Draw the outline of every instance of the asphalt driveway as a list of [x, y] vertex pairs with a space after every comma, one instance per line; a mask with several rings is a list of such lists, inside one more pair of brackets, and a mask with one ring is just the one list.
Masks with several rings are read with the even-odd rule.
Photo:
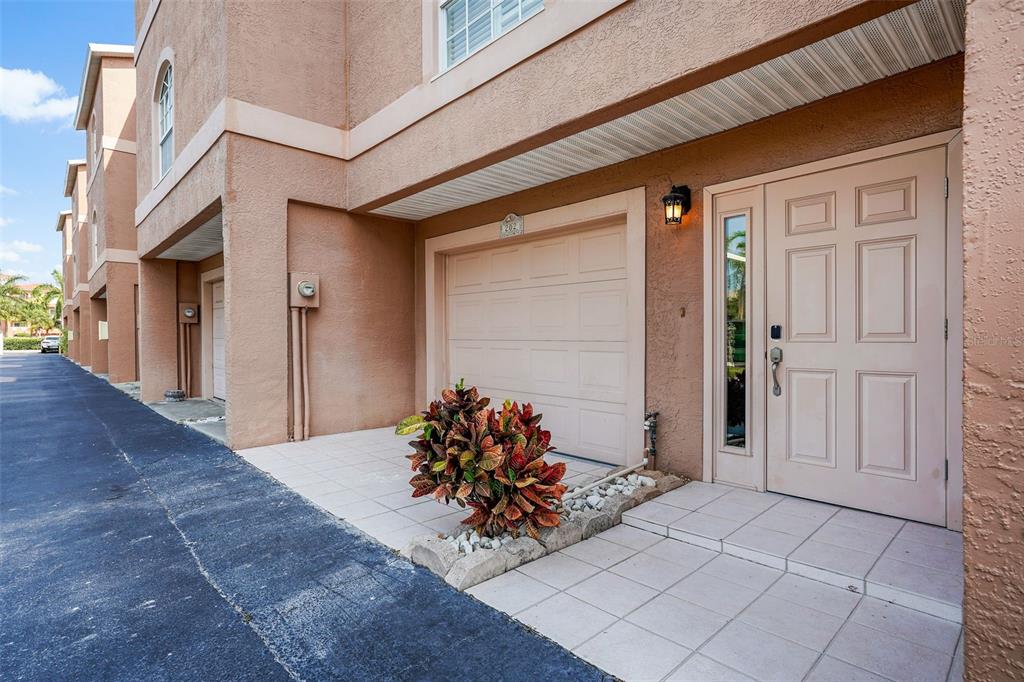
[[32, 679], [185, 679], [508, 680], [601, 679], [601, 672], [491, 608], [459, 592], [281, 486], [220, 445], [191, 430], [168, 421], [59, 356], [17, 355], [0, 357], [0, 679]]

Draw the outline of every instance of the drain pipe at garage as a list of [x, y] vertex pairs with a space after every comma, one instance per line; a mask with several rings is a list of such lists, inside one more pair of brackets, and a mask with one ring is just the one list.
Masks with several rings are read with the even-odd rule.
[[645, 448], [645, 457], [640, 463], [621, 469], [616, 470], [611, 474], [578, 489], [573, 492], [563, 496], [563, 500], [569, 500], [577, 497], [586, 496], [587, 492], [620, 477], [624, 477], [642, 468], [654, 469], [656, 452], [656, 435], [658, 412], [650, 411], [645, 414], [644, 430], [648, 434], [649, 446]]
[[310, 421], [308, 351], [308, 309], [319, 307], [319, 276], [312, 273], [290, 273], [289, 300], [291, 336], [292, 369], [291, 376], [292, 409], [291, 422], [292, 426], [291, 441], [308, 440]]

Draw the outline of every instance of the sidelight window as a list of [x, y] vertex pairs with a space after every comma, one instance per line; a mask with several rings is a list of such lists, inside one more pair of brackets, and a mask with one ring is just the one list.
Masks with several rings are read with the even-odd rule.
[[725, 445], [744, 449], [746, 445], [747, 368], [747, 254], [748, 214], [741, 214], [724, 217], [724, 290], [725, 386]]

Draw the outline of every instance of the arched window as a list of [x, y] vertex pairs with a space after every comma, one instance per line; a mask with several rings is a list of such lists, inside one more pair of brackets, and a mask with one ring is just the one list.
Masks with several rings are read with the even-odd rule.
[[99, 233], [99, 227], [97, 219], [97, 214], [96, 210], [93, 210], [92, 215], [92, 221], [90, 227], [91, 235], [91, 260], [90, 267], [95, 267], [98, 259]]
[[173, 157], [173, 69], [170, 63], [166, 63], [161, 76], [157, 97], [157, 114], [158, 118], [157, 132], [159, 163], [159, 177], [162, 178], [170, 169]]
[[94, 112], [91, 116], [89, 127], [91, 139], [91, 148], [92, 152], [91, 157], [92, 172], [95, 173], [99, 166], [99, 158], [100, 142], [96, 124], [96, 116]]

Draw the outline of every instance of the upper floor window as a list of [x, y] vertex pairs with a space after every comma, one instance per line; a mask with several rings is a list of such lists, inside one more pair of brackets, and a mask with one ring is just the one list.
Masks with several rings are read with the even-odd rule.
[[157, 105], [158, 121], [157, 134], [159, 153], [159, 177], [161, 178], [169, 171], [173, 158], [173, 70], [171, 65], [167, 64], [164, 69], [158, 90]]
[[482, 48], [543, 8], [543, 0], [450, 0], [441, 6], [442, 24], [442, 69], [450, 68]]
[[92, 222], [90, 226], [91, 235], [91, 262], [92, 266], [95, 266], [98, 259], [99, 245], [99, 227], [97, 219], [97, 213], [94, 209], [92, 213]]
[[91, 163], [94, 173], [98, 167], [100, 148], [100, 140], [97, 129], [96, 122], [96, 116], [94, 112], [91, 116], [89, 127], [89, 134], [91, 138]]

